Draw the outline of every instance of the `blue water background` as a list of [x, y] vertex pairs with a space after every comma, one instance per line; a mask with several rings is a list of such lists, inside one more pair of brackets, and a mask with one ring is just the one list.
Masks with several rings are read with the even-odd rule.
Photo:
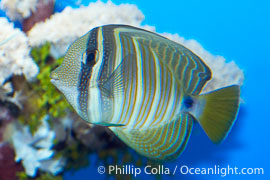
[[[176, 162], [166, 163], [165, 166], [172, 169], [176, 166], [186, 165], [195, 168], [200, 168], [213, 167], [217, 165], [224, 167], [253, 168], [264, 168], [264, 175], [227, 175], [226, 179], [270, 179], [270, 168], [269, 164], [270, 158], [269, 152], [270, 142], [269, 138], [270, 126], [270, 120], [268, 112], [270, 112], [270, 100], [269, 95], [270, 85], [270, 49], [269, 45], [270, 37], [270, 2], [266, 0], [241, 0], [237, 1], [231, 0], [184, 0], [169, 0], [165, 1], [155, 0], [145, 0], [141, 1], [129, 0], [112, 0], [115, 4], [126, 3], [136, 4], [146, 17], [143, 23], [155, 26], [157, 32], [164, 32], [177, 33], [187, 39], [196, 39], [207, 50], [213, 54], [223, 56], [228, 60], [234, 60], [244, 72], [245, 76], [245, 80], [242, 90], [241, 95], [244, 102], [241, 106], [238, 118], [228, 137], [222, 144], [218, 145], [212, 144], [200, 127], [196, 126], [194, 128], [186, 149]], [[81, 169], [75, 173], [67, 172], [63, 175], [65, 180], [78, 179], [82, 180], [95, 179], [106, 179], [105, 175], [99, 175], [97, 172], [97, 166], [95, 162], [99, 162], [96, 156], [89, 156], [91, 163], [89, 167]], [[161, 179], [224, 179], [219, 175], [183, 175], [177, 173], [173, 176], [165, 176]], [[78, 6], [72, 0], [64, 1], [57, 0], [56, 3], [56, 11], [61, 11], [66, 5]], [[155, 176], [143, 175], [139, 175], [139, 179], [155, 179]], [[81, 4], [88, 4], [89, 1], [82, 0]]]

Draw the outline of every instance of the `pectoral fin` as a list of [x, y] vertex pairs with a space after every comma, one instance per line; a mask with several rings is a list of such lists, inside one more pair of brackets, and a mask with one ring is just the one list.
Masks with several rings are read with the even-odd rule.
[[137, 71], [136, 56], [132, 54], [128, 55], [127, 55], [114, 71], [110, 76], [104, 83], [100, 85], [103, 92], [103, 93], [109, 97], [112, 97], [121, 93], [124, 91], [127, 85], [128, 81], [133, 79], [136, 78]]
[[182, 113], [177, 119], [173, 120], [168, 123], [161, 126], [151, 128], [143, 130], [137, 129], [133, 129], [131, 130], [119, 127], [115, 127], [111, 128], [114, 133], [129, 146], [134, 149], [139, 153], [149, 158], [162, 161], [165, 160], [171, 160], [177, 158], [184, 149], [189, 138], [192, 129], [193, 123], [193, 118], [190, 114], [186, 113]]

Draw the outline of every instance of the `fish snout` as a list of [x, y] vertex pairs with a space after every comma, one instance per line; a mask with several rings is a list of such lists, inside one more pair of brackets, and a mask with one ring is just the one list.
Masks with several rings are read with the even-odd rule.
[[50, 74], [50, 78], [53, 80], [59, 80], [58, 73], [57, 73], [54, 71], [53, 70]]

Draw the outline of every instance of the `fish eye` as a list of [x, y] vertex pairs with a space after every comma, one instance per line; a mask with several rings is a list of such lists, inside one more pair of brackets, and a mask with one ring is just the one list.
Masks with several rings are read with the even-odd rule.
[[83, 59], [82, 59], [84, 64], [88, 66], [93, 66], [96, 62], [97, 50], [88, 50], [84, 52], [83, 55]]

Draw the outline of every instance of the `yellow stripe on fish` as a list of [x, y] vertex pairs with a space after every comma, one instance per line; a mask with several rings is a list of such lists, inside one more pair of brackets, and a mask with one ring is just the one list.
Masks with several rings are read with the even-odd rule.
[[236, 118], [239, 107], [239, 99], [240, 93], [239, 86], [233, 85], [206, 94], [200, 95], [202, 89], [211, 76], [211, 71], [203, 61], [191, 51], [183, 46], [154, 33], [134, 27], [125, 25], [107, 25], [93, 29], [73, 43], [68, 50], [62, 65], [51, 73], [52, 82], [63, 94], [79, 115], [88, 123], [107, 126], [121, 139], [128, 145], [139, 153], [149, 158], [157, 160], [168, 160], [177, 158], [185, 148], [192, 129], [193, 121], [197, 120], [210, 138], [215, 143], [221, 142], [228, 134]]

